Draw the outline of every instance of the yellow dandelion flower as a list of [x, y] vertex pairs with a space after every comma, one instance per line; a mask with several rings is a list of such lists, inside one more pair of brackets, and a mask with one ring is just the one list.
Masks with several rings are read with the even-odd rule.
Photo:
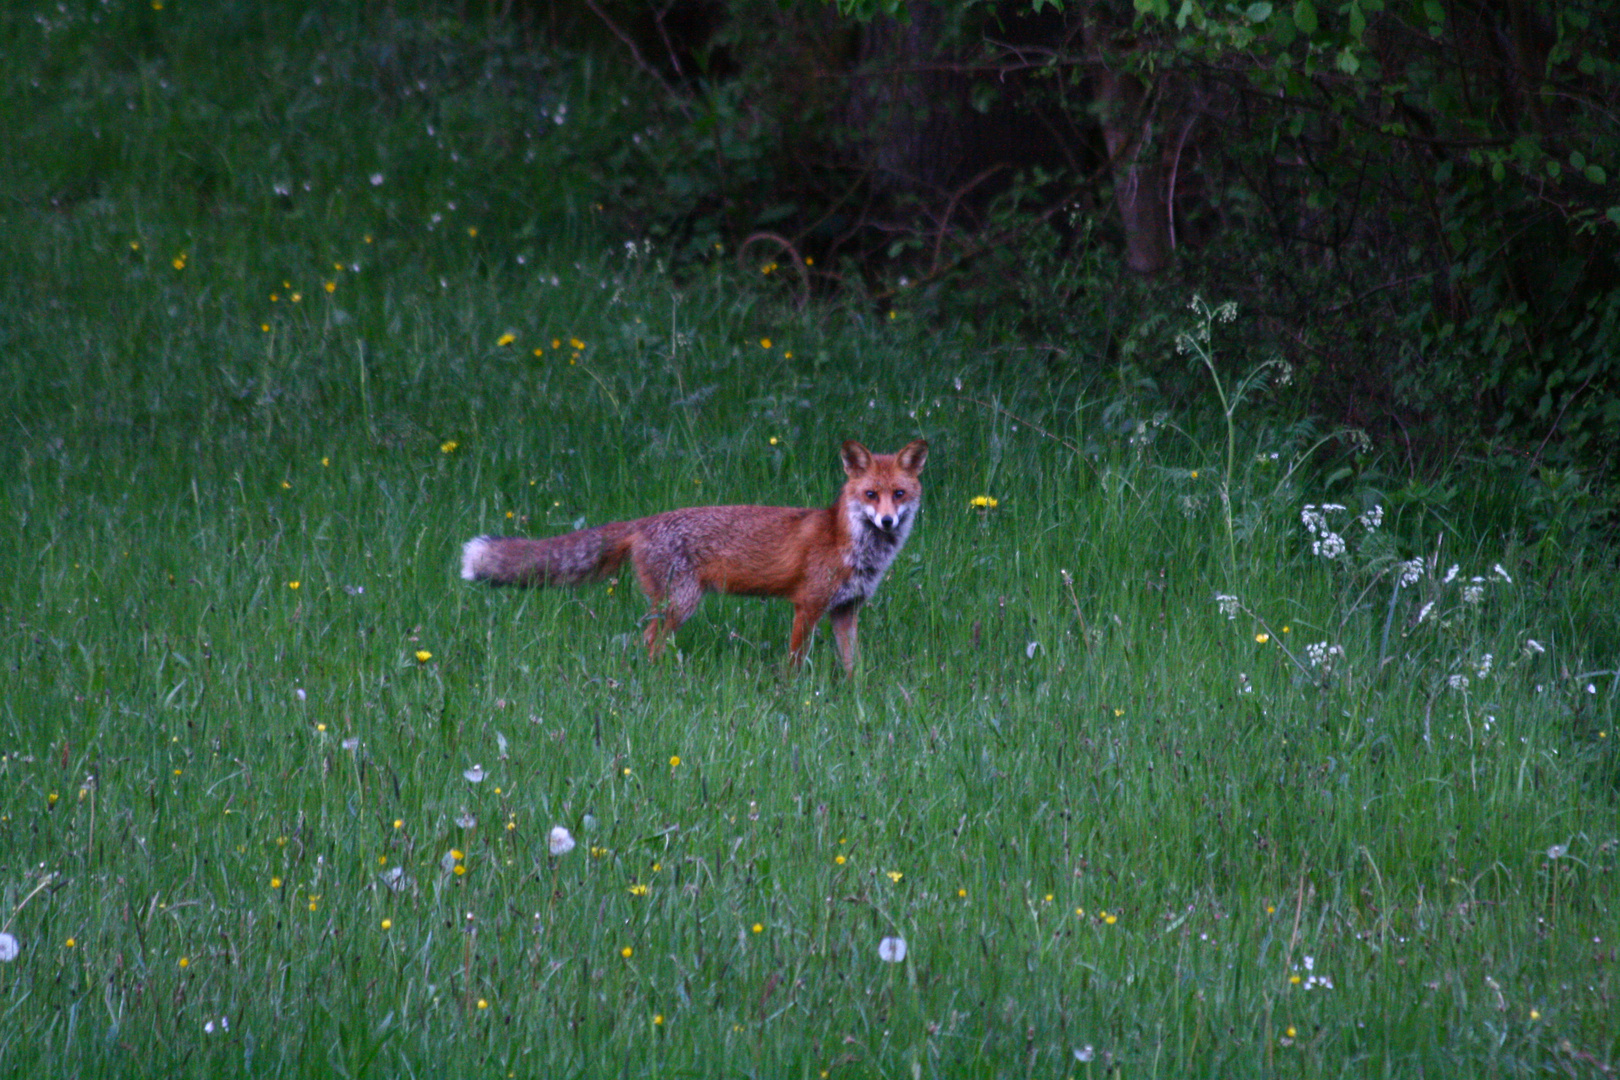
[[997, 508], [999, 504], [998, 500], [991, 496], [987, 495], [974, 496], [970, 501], [970, 507], [980, 509], [993, 509]]
[[1285, 1029], [1285, 1035], [1291, 1039], [1297, 1036], [1297, 1029], [1291, 1025]]
[[959, 899], [965, 899], [968, 894], [966, 888], [958, 888], [957, 895]]
[[1103, 921], [1108, 925], [1114, 925], [1117, 921], [1117, 916], [1113, 914], [1105, 914], [1103, 917]]
[[477, 1006], [480, 1010], [487, 1009], [489, 1005], [486, 999], [480, 998], [477, 1003]]
[[416, 660], [420, 663], [426, 663], [433, 658], [433, 654], [427, 650], [418, 650], [415, 654]]
[[1270, 636], [1266, 633], [1262, 632], [1255, 635], [1255, 641], [1260, 644], [1264, 644], [1269, 642]]
[[763, 924], [757, 922], [752, 925], [751, 930], [754, 934], [759, 934], [763, 932], [764, 928]]
[[898, 884], [903, 877], [903, 873], [899, 871], [889, 871], [886, 876], [888, 876], [892, 882]]
[[337, 286], [334, 281], [326, 281], [323, 286], [324, 289], [329, 295], [335, 292]]
[[47, 797], [47, 802], [48, 806], [53, 806], [59, 801], [59, 795], [55, 792], [50, 792]]
[[287, 582], [287, 586], [290, 590], [297, 591], [301, 586], [301, 581], [297, 580], [292, 580]]
[[441, 452], [445, 454], [449, 454], [453, 452], [458, 448], [459, 444], [456, 440], [447, 440], [440, 445]]
[[468, 227], [468, 233], [469, 237], [476, 238], [478, 234], [478, 230], [477, 227]]
[[190, 963], [189, 957], [183, 956], [178, 960], [178, 966], [183, 969], [188, 968]]
[[393, 822], [393, 828], [397, 830], [402, 829], [404, 824], [403, 819], [395, 819]]
[[261, 331], [266, 333], [270, 332], [271, 328], [270, 324], [266, 323], [261, 323]]
[[840, 854], [835, 857], [835, 864], [841, 866], [846, 864], [846, 857], [842, 854]]
[[655, 1026], [661, 1026], [664, 1022], [664, 1018], [663, 1014], [655, 1014], [653, 1018], [653, 1022]]
[[283, 490], [290, 490], [292, 486], [290, 481], [284, 480], [280, 483]]
[[648, 895], [649, 891], [649, 887], [643, 883], [636, 883], [628, 887], [628, 891], [630, 895], [640, 897]]
[[772, 346], [772, 340], [768, 337], [760, 338], [760, 346], [764, 349], [770, 349]]
[[324, 455], [321, 459], [321, 465], [324, 467], [330, 467], [330, 458]]
[[462, 876], [466, 874], [467, 870], [466, 865], [459, 863], [454, 866], [452, 873], [457, 876]]
[[569, 343], [570, 347], [577, 352], [582, 351], [586, 348], [586, 344], [578, 338], [570, 338]]
[[772, 436], [769, 440], [769, 445], [773, 446], [778, 445], [778, 437]]
[[621, 957], [625, 959], [630, 959], [633, 955], [633, 951], [632, 947], [627, 945], [621, 948], [620, 953]]
[[497, 345], [501, 347], [510, 346], [515, 342], [516, 338], [515, 334], [509, 332], [501, 334], [497, 340]]
[[681, 766], [682, 760], [679, 755], [672, 755], [669, 760], [669, 764], [671, 768], [675, 768]]
[[291, 293], [289, 298], [293, 303], [297, 303], [301, 302], [302, 296], [301, 292], [296, 291]]
[[280, 889], [282, 886], [282, 879], [279, 877], [273, 876], [270, 882], [271, 889]]
[[76, 939], [72, 937], [68, 937], [64, 942], [65, 947], [70, 949], [76, 947]]
[[381, 922], [381, 928], [385, 931], [390, 930], [392, 926], [392, 920], [389, 918], [384, 918]]
[[1198, 470], [1191, 470], [1189, 475], [1191, 479], [1196, 480], [1199, 476]]

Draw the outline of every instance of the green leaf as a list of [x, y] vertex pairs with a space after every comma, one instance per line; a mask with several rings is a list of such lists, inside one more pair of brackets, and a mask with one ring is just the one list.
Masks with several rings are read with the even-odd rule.
[[1354, 76], [1360, 69], [1360, 59], [1353, 47], [1348, 46], [1341, 50], [1337, 58], [1336, 65], [1339, 70], [1345, 74]]
[[1588, 181], [1594, 184], [1602, 184], [1606, 183], [1606, 171], [1599, 165], [1594, 163], [1587, 166], [1584, 172]]
[[1606, 216], [1613, 224], [1620, 225], [1620, 206], [1610, 206], [1606, 212]]
[[1424, 0], [1423, 7], [1424, 12], [1430, 22], [1436, 26], [1443, 26], [1445, 22], [1445, 11], [1443, 5], [1437, 0]]
[[1360, 3], [1351, 3], [1348, 14], [1348, 25], [1350, 34], [1358, 41], [1363, 38], [1366, 27], [1366, 19]]
[[1245, 17], [1251, 22], [1257, 23], [1266, 21], [1273, 14], [1273, 4], [1261, 0], [1252, 4], [1245, 10]]
[[1297, 0], [1294, 9], [1293, 18], [1294, 24], [1301, 33], [1308, 36], [1314, 34], [1318, 27], [1318, 22], [1315, 4], [1310, 0]]

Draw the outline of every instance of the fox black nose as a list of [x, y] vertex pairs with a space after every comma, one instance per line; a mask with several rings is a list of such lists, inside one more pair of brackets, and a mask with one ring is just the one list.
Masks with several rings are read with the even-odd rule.
[[878, 518], [878, 522], [881, 528], [885, 531], [893, 531], [897, 523], [897, 517], [890, 515], [883, 515]]

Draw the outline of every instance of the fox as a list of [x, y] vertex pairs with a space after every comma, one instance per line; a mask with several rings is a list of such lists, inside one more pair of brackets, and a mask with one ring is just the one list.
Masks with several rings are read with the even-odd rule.
[[819, 509], [744, 505], [706, 506], [671, 510], [640, 519], [607, 523], [544, 539], [485, 535], [466, 541], [460, 573], [464, 580], [511, 586], [569, 586], [603, 580], [629, 561], [652, 608], [643, 634], [649, 660], [656, 660], [665, 641], [690, 617], [706, 592], [786, 599], [795, 607], [788, 654], [790, 670], [799, 669], [818, 622], [828, 616], [844, 670], [855, 676], [858, 610], [871, 598], [915, 525], [922, 493], [919, 477], [928, 456], [927, 442], [917, 438], [893, 454], [874, 454], [855, 439], [842, 443], [841, 458], [847, 479], [833, 504]]

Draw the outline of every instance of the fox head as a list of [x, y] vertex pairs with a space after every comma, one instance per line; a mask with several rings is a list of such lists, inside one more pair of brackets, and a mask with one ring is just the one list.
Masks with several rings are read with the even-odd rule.
[[894, 455], [875, 455], [856, 440], [846, 441], [842, 447], [842, 460], [848, 479], [844, 489], [845, 497], [853, 508], [850, 512], [885, 533], [904, 535], [909, 529], [921, 495], [919, 476], [927, 457], [928, 443], [919, 439], [908, 444]]

